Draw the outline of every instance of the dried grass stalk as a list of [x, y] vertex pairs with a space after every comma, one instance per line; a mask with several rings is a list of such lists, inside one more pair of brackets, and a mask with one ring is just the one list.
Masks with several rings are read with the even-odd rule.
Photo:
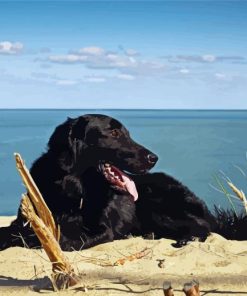
[[76, 284], [79, 282], [79, 278], [75, 274], [73, 268], [64, 254], [61, 249], [59, 243], [60, 232], [56, 226], [53, 217], [42, 196], [33, 180], [20, 155], [15, 153], [17, 168], [27, 189], [28, 194], [23, 194], [21, 204], [21, 210], [22, 214], [30, 223], [35, 233], [40, 241], [52, 264], [52, 269], [54, 273], [52, 277], [54, 288], [58, 290], [67, 288]]
[[247, 215], [247, 202], [246, 197], [243, 191], [238, 189], [233, 183], [228, 181], [229, 182], [227, 182], [229, 186], [235, 194], [242, 202], [245, 209]]

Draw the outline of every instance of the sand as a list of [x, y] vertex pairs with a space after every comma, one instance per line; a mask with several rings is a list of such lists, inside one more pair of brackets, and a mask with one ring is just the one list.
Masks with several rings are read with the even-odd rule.
[[[200, 282], [201, 295], [247, 295], [247, 241], [229, 241], [216, 234], [211, 234], [204, 243], [194, 242], [180, 249], [171, 247], [172, 240], [165, 239], [157, 240], [145, 240], [139, 237], [103, 244], [90, 249], [78, 252], [70, 252], [66, 254], [75, 267], [76, 272], [81, 274], [82, 283], [66, 291], [53, 292], [50, 283], [51, 266], [44, 251], [27, 249], [18, 247], [10, 248], [0, 252], [0, 295], [49, 295], [82, 295], [84, 284], [88, 290], [85, 295], [153, 295], [157, 296], [163, 295], [162, 286], [164, 281], [171, 281], [175, 292], [175, 296], [183, 295], [182, 288], [184, 283], [194, 279]], [[143, 258], [132, 261], [127, 260], [123, 266], [99, 266], [106, 262], [113, 263], [119, 259], [141, 251], [146, 248], [151, 252]], [[7, 225], [13, 217], [0, 217], [0, 226]], [[163, 266], [159, 268], [159, 260], [164, 260]], [[93, 259], [97, 264], [92, 263]], [[91, 262], [87, 262], [89, 257]]]

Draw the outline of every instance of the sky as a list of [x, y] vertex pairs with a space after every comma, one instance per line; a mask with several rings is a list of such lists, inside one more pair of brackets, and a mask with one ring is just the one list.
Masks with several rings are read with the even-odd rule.
[[20, 1], [0, 1], [0, 108], [123, 108], [176, 109], [247, 109], [247, 1], [242, 1], [117, 1]]

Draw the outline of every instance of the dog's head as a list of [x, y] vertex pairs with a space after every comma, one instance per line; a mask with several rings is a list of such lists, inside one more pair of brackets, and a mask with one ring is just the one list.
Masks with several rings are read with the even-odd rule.
[[143, 174], [147, 172], [154, 166], [158, 159], [158, 157], [150, 151], [132, 140], [128, 131], [119, 121], [108, 116], [96, 114], [98, 115], [89, 114], [73, 119], [69, 118], [65, 123], [57, 127], [50, 139], [48, 145], [51, 151], [59, 150], [61, 155], [61, 159], [60, 163], [63, 169], [67, 171], [71, 174], [80, 175], [88, 168], [93, 166], [98, 168], [100, 172], [104, 175], [108, 182], [116, 187], [120, 188], [131, 179], [126, 173], [135, 174]]

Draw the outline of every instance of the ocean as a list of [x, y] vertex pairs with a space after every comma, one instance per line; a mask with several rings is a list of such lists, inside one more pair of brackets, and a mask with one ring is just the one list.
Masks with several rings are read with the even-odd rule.
[[[21, 195], [25, 191], [15, 167], [13, 152], [19, 152], [29, 168], [32, 163], [40, 154], [46, 150], [46, 145], [51, 134], [56, 126], [66, 120], [67, 117], [75, 117], [89, 113], [97, 113], [109, 115], [121, 121], [129, 130], [135, 140], [157, 154], [160, 159], [152, 171], [157, 172], [162, 171], [175, 177], [185, 184], [201, 198], [212, 209], [214, 205], [226, 208], [230, 206], [224, 195], [217, 190], [218, 186], [215, 180], [215, 175], [226, 175], [240, 188], [247, 192], [247, 182], [245, 174], [247, 170], [246, 152], [247, 148], [247, 111], [223, 111], [155, 110], [0, 110], [0, 215], [16, 215], [20, 201]], [[236, 200], [236, 206], [239, 210], [242, 206]]]

